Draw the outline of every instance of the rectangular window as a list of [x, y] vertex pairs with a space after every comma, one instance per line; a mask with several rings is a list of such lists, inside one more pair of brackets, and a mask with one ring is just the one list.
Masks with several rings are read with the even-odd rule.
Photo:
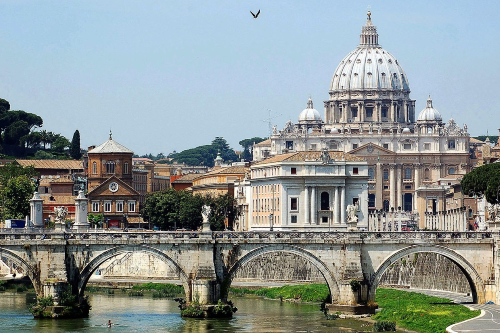
[[388, 169], [384, 169], [383, 172], [383, 180], [389, 180], [389, 171]]
[[293, 150], [293, 141], [286, 141], [286, 149], [290, 150], [289, 151]]
[[389, 144], [388, 143], [384, 143], [383, 146], [384, 149], [389, 149]]
[[357, 117], [358, 110], [357, 107], [351, 107], [352, 117], [355, 118]]
[[324, 216], [322, 218], [322, 223], [328, 223], [328, 217]]
[[373, 117], [373, 107], [366, 107], [366, 117], [370, 118]]
[[424, 150], [430, 150], [430, 143], [424, 143]]
[[292, 167], [291, 170], [291, 174], [296, 174], [297, 172], [296, 168]]
[[290, 201], [290, 210], [297, 211], [298, 209], [298, 198], [291, 198]]
[[330, 142], [330, 149], [333, 150], [337, 150], [338, 148], [338, 144], [336, 142], [332, 142], [331, 144]]
[[291, 223], [297, 223], [297, 215], [291, 215]]
[[315, 144], [311, 144], [311, 150], [314, 150], [312, 151], [316, 150], [317, 145]]
[[99, 212], [99, 202], [92, 202], [92, 212]]
[[411, 144], [409, 143], [404, 143], [403, 145], [403, 149], [408, 150], [412, 149], [411, 148]]
[[410, 185], [405, 185], [405, 190], [411, 190], [412, 188], [412, 186]]
[[135, 201], [129, 201], [128, 204], [128, 211], [131, 212], [135, 212]]
[[114, 174], [115, 172], [115, 163], [113, 162], [107, 162], [106, 165], [106, 173], [110, 174]]
[[111, 212], [111, 203], [110, 201], [106, 201], [104, 204], [104, 211], [107, 212]]
[[449, 140], [448, 143], [448, 149], [452, 150], [455, 149], [455, 140]]
[[354, 167], [353, 170], [353, 174], [357, 175], [358, 173], [359, 175], [359, 169], [356, 167]]
[[124, 174], [128, 174], [129, 172], [129, 167], [128, 162], [125, 162], [124, 165]]
[[116, 204], [116, 211], [119, 212], [123, 212], [123, 201], [117, 201]]
[[353, 149], [354, 149], [358, 148], [358, 144], [354, 144], [352, 145]]
[[385, 118], [387, 117], [388, 109], [387, 107], [382, 107], [381, 117]]
[[384, 187], [384, 190], [388, 190], [389, 188], [389, 186], [388, 185], [384, 185], [383, 189]]

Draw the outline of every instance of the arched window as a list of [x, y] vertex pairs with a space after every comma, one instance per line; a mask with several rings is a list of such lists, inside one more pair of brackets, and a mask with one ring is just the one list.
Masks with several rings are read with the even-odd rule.
[[405, 168], [404, 177], [404, 179], [408, 180], [412, 179], [412, 173], [411, 168]]
[[114, 174], [115, 172], [115, 162], [113, 161], [110, 161], [106, 162], [106, 173], [109, 174]]
[[383, 180], [389, 180], [389, 171], [388, 169], [384, 169], [383, 172]]
[[429, 168], [425, 168], [424, 173], [424, 178], [425, 180], [429, 180], [430, 176], [430, 172]]
[[368, 171], [369, 180], [374, 180], [374, 170], [373, 168], [369, 168]]
[[94, 161], [92, 164], [92, 172], [93, 174], [97, 174], [97, 163]]
[[329, 204], [329, 196], [328, 192], [322, 192], [321, 195], [321, 210], [328, 210], [330, 209]]
[[455, 174], [455, 168], [454, 167], [450, 167], [448, 171], [448, 174], [451, 175]]

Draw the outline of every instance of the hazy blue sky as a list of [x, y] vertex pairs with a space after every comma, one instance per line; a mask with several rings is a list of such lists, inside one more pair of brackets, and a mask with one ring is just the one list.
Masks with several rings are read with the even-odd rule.
[[[357, 46], [368, 5], [379, 34], [379, 43], [399, 60], [408, 77], [417, 112], [424, 108], [428, 93], [446, 122], [452, 116], [461, 127], [466, 122], [472, 135], [495, 134], [500, 126], [498, 99], [500, 67], [498, 29], [500, 1], [290, 1], [268, 0], [244, 1], [100, 0], [70, 1], [0, 0], [0, 98], [8, 99], [13, 109], [36, 113], [44, 119], [44, 129], [61, 133], [71, 139], [76, 128], [80, 130], [82, 147], [104, 142], [112, 128], [114, 139], [139, 154], [178, 151], [209, 143], [215, 136], [222, 136], [237, 150], [240, 139], [268, 135], [268, 109], [276, 116], [271, 122], [282, 128], [288, 119], [296, 121], [311, 95], [315, 108], [324, 116], [323, 101], [327, 99], [331, 77], [342, 58]], [[253, 19], [249, 12], [261, 9], [259, 19]]]

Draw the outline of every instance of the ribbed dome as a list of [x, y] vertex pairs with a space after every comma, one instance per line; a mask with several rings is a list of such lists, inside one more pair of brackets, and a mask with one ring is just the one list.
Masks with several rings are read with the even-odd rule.
[[360, 45], [343, 59], [337, 68], [333, 76], [330, 88], [331, 91], [340, 90], [374, 89], [399, 90], [410, 91], [408, 80], [402, 68], [399, 64], [395, 57], [381, 47], [378, 43], [378, 36], [376, 28], [371, 21], [371, 14], [369, 11], [366, 25], [362, 28], [362, 32], [360, 36]]
[[433, 109], [432, 102], [430, 95], [427, 101], [427, 105], [425, 109], [424, 109], [419, 113], [417, 121], [442, 121], [442, 118], [439, 112], [434, 107]]
[[322, 121], [320, 114], [317, 110], [313, 108], [313, 103], [311, 98], [310, 97], [307, 103], [307, 108], [302, 111], [299, 116], [299, 123], [321, 123]]

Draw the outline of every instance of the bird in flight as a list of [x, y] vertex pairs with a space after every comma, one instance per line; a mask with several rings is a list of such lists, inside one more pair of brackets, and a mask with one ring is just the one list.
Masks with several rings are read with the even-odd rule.
[[259, 15], [260, 13], [260, 8], [256, 14], [254, 14], [251, 10], [250, 12], [255, 20]]

